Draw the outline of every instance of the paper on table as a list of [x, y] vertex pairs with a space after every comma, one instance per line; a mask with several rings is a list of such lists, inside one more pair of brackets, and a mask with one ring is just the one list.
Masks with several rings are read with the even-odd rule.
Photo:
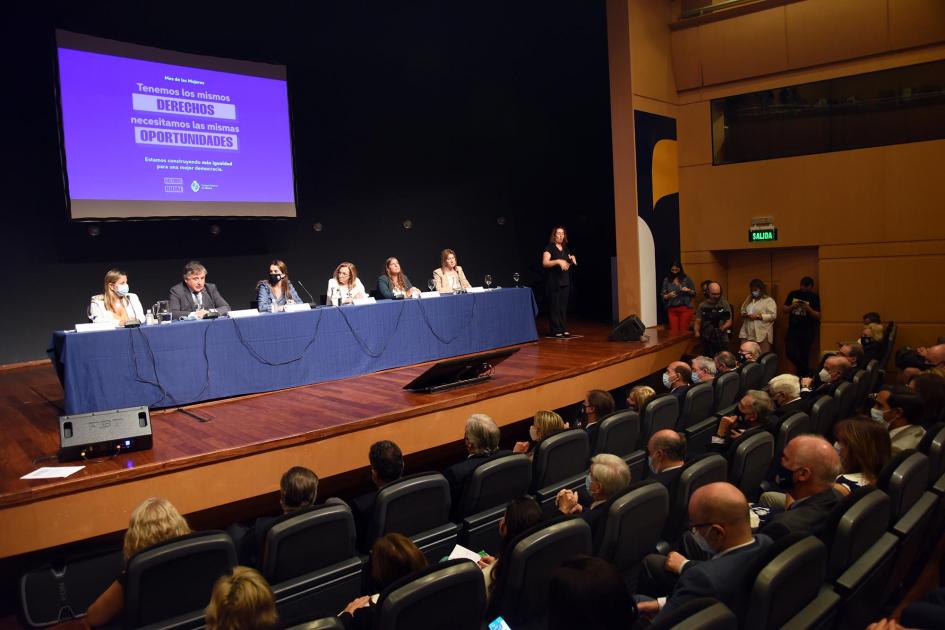
[[63, 478], [67, 477], [77, 472], [86, 466], [64, 466], [62, 467], [41, 467], [21, 477], [21, 479], [40, 479]]
[[478, 563], [481, 559], [481, 555], [469, 549], [457, 544], [448, 557], [450, 560], [459, 558], [468, 559]]

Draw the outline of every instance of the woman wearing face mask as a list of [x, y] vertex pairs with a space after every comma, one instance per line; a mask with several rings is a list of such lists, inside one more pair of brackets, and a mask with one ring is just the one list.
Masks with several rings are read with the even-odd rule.
[[116, 269], [111, 269], [105, 275], [102, 294], [92, 296], [88, 311], [89, 319], [95, 323], [112, 323], [122, 326], [131, 321], [145, 322], [146, 314], [136, 294], [130, 292], [127, 275], [123, 271]]
[[881, 424], [870, 420], [850, 419], [839, 422], [834, 429], [836, 440], [835, 446], [840, 457], [842, 474], [836, 480], [835, 489], [844, 494], [849, 494], [858, 487], [875, 484], [881, 471], [891, 458], [891, 446], [889, 434]]
[[263, 312], [274, 312], [282, 310], [286, 304], [296, 304], [302, 302], [288, 278], [287, 266], [283, 261], [277, 259], [270, 262], [268, 278], [257, 283], [257, 293], [258, 311]]
[[749, 282], [750, 293], [741, 306], [742, 324], [739, 334], [740, 341], [756, 341], [761, 347], [762, 354], [770, 352], [773, 341], [773, 323], [777, 317], [777, 303], [767, 294], [765, 283], [761, 280], [756, 278]]
[[880, 324], [874, 324], [872, 323], [865, 326], [862, 332], [859, 340], [863, 350], [865, 361], [863, 367], [865, 368], [869, 361], [874, 359], [878, 360], [881, 359], [883, 348], [884, 327]]
[[516, 442], [513, 448], [513, 452], [518, 453], [526, 453], [530, 457], [534, 455], [533, 441], [535, 449], [543, 439], [568, 429], [560, 415], [552, 411], [538, 411], [533, 418], [533, 423], [529, 430], [529, 435], [532, 442], [524, 441]]
[[678, 262], [673, 262], [668, 276], [662, 280], [661, 296], [668, 315], [670, 333], [688, 333], [693, 315], [692, 299], [695, 292], [693, 281], [687, 276]]

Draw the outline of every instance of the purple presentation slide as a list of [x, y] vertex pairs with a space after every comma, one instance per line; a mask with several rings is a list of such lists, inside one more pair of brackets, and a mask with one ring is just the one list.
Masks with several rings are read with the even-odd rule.
[[109, 55], [61, 47], [59, 51], [60, 95], [69, 192], [74, 205], [77, 200], [168, 202], [183, 206], [212, 203], [291, 204], [293, 216], [295, 199], [286, 81]]

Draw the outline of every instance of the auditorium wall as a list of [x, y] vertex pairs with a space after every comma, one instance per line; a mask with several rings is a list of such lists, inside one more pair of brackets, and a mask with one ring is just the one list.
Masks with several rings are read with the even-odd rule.
[[[83, 321], [90, 294], [101, 292], [101, 278], [110, 266], [123, 267], [144, 304], [165, 298], [186, 259], [199, 258], [232, 306], [247, 308], [272, 256], [286, 259], [291, 273], [318, 298], [338, 261], [355, 261], [367, 286], [372, 287], [387, 255], [398, 256], [413, 282], [424, 286], [444, 247], [455, 249], [470, 281], [479, 285], [487, 272], [506, 287], [517, 270], [526, 284], [541, 287], [540, 253], [555, 222], [565, 223], [581, 264], [575, 271], [574, 309], [586, 318], [611, 319], [610, 259], [615, 253], [606, 27], [604, 5], [580, 2], [534, 9], [497, 0], [470, 6], [441, 2], [373, 3], [370, 11], [353, 3], [303, 3], [276, 1], [246, 12], [172, 1], [156, 7], [119, 2], [89, 6], [63, 1], [11, 7], [1, 28], [7, 85], [17, 86], [4, 97], [3, 265], [7, 269], [6, 308], [0, 311], [0, 365], [44, 358], [51, 331]], [[81, 223], [69, 221], [64, 199], [58, 143], [52, 33], [57, 28], [186, 52], [287, 64], [299, 200], [298, 219], [277, 221], [205, 220]]]

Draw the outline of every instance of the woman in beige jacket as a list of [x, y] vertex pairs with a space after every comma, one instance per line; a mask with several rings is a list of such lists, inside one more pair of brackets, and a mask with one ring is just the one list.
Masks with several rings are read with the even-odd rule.
[[761, 347], [762, 353], [770, 352], [773, 341], [773, 332], [774, 322], [777, 317], [777, 306], [774, 300], [767, 294], [765, 283], [759, 279], [753, 279], [749, 284], [750, 294], [741, 305], [742, 323], [739, 334], [740, 341], [756, 341]]
[[462, 269], [457, 263], [457, 258], [455, 252], [450, 249], [444, 249], [441, 253], [441, 267], [434, 270], [433, 275], [436, 290], [442, 293], [455, 292], [471, 288], [470, 284], [467, 280]]

